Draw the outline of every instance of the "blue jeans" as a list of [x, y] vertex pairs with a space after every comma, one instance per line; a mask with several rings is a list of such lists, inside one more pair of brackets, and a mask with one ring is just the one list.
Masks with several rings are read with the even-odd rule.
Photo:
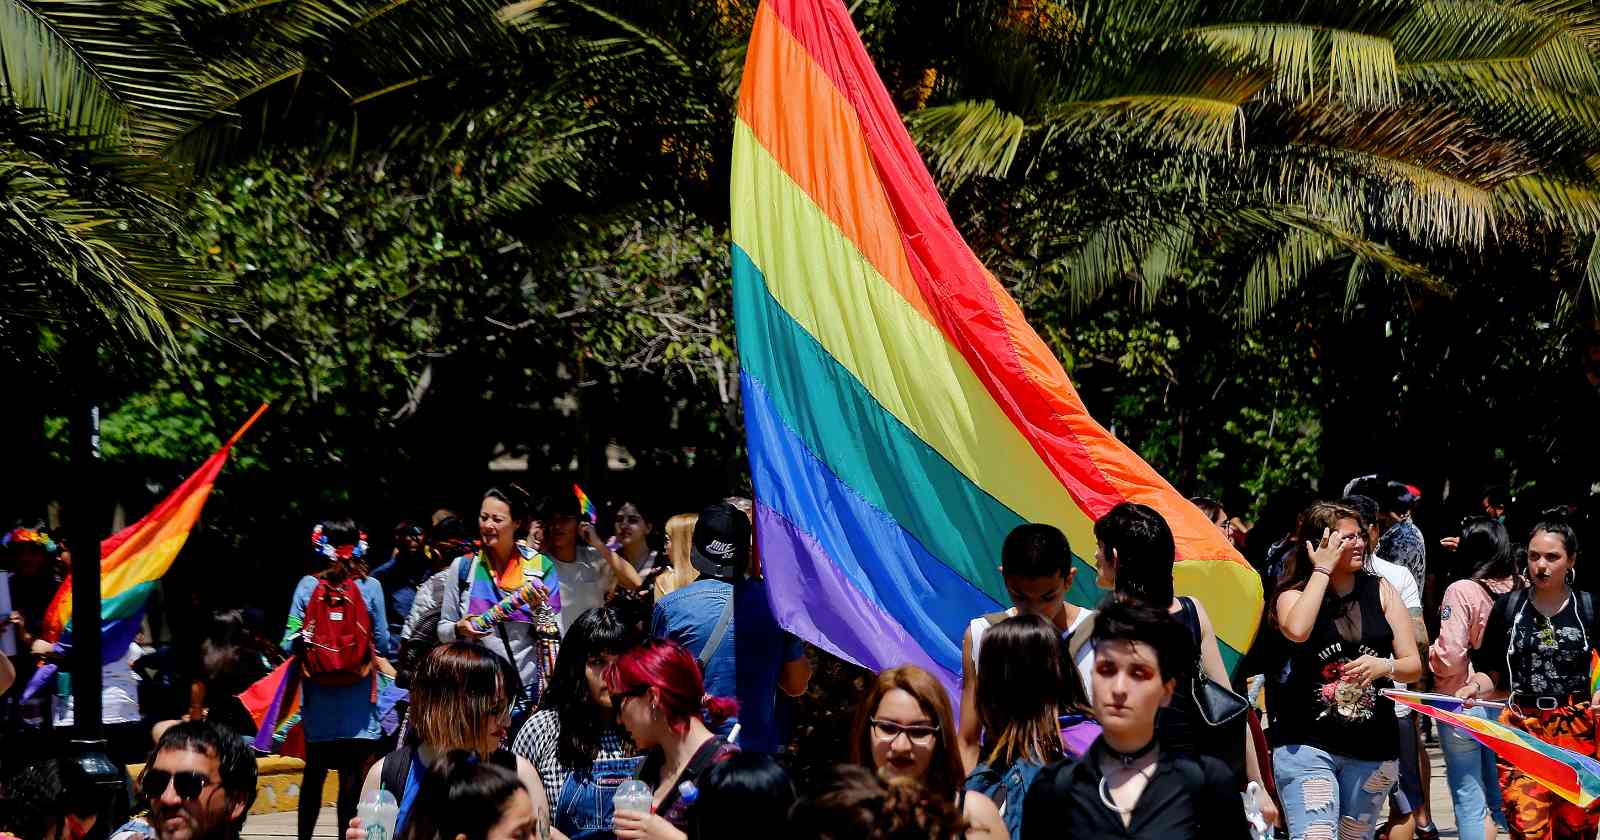
[[[1501, 831], [1505, 830], [1505, 818], [1502, 807], [1502, 798], [1494, 755], [1460, 728], [1442, 723], [1439, 728], [1439, 738], [1460, 840], [1484, 840], [1484, 817], [1489, 814]], [[1488, 710], [1478, 707], [1461, 713], [1489, 720]]]
[[554, 826], [572, 840], [607, 840], [612, 837], [613, 807], [612, 801], [617, 788], [623, 781], [633, 778], [643, 761], [643, 757], [597, 760], [588, 768], [572, 771], [561, 786], [552, 818]]
[[1286, 745], [1273, 750], [1273, 765], [1289, 833], [1293, 840], [1349, 840], [1356, 837], [1372, 838], [1380, 818], [1382, 806], [1398, 777], [1397, 760], [1369, 761], [1333, 754], [1309, 745]]

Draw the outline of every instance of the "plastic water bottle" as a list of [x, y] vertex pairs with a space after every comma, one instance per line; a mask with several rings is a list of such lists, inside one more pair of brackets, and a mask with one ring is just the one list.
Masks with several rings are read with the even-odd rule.
[[357, 814], [369, 840], [391, 840], [395, 836], [398, 813], [398, 804], [394, 796], [387, 791], [380, 789], [364, 797], [359, 804]]
[[614, 813], [620, 811], [628, 811], [645, 814], [651, 813], [654, 798], [653, 791], [645, 782], [635, 779], [629, 779], [619, 785], [613, 797], [613, 805]]

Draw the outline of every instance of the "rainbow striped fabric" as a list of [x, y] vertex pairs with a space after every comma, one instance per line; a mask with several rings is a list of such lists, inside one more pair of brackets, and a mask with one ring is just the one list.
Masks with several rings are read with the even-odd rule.
[[592, 500], [583, 490], [580, 485], [574, 483], [573, 488], [580, 510], [580, 514], [592, 524], [597, 523], [597, 512]]
[[1094, 605], [1092, 521], [1125, 499], [1149, 504], [1166, 516], [1178, 538], [1177, 588], [1206, 604], [1230, 664], [1252, 641], [1262, 600], [1259, 578], [1203, 514], [1089, 416], [1058, 361], [960, 236], [840, 0], [765, 0], [756, 15], [737, 108], [732, 179], [734, 301], [761, 559], [778, 619], [785, 628], [843, 658], [876, 669], [910, 662], [931, 670], [953, 689], [960, 673], [961, 637], [969, 620], [1008, 603], [998, 569], [1000, 544], [1021, 522], [1050, 522], [1068, 535], [1081, 567], [1071, 597], [1077, 604]]
[[1460, 713], [1465, 707], [1464, 701], [1438, 695], [1386, 690], [1386, 694], [1396, 702], [1442, 722], [1458, 726], [1501, 759], [1521, 770], [1546, 788], [1579, 807], [1587, 808], [1600, 798], [1600, 761], [1547, 742], [1527, 732], [1496, 721]]
[[[101, 542], [102, 647], [107, 665], [125, 656], [139, 629], [150, 592], [172, 564], [198, 518], [227, 459], [232, 447], [269, 407], [263, 403], [226, 443], [142, 519]], [[71, 579], [67, 578], [54, 597], [45, 615], [45, 638], [64, 647], [70, 644], [72, 622]]]

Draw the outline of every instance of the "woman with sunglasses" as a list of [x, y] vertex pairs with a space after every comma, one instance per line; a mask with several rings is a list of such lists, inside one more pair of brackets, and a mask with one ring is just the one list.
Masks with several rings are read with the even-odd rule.
[[613, 608], [605, 607], [585, 611], [566, 632], [541, 709], [532, 715], [517, 737], [512, 751], [532, 762], [542, 781], [555, 827], [571, 838], [611, 838], [611, 798], [618, 783], [632, 777], [640, 764], [631, 738], [617, 720], [616, 707], [604, 676], [619, 656], [638, 642], [639, 634]]
[[999, 840], [1010, 836], [993, 801], [982, 794], [963, 790], [964, 774], [959, 752], [953, 709], [944, 687], [927, 671], [908, 664], [880, 673], [857, 713], [851, 745], [851, 762], [872, 768], [887, 780], [913, 780], [922, 784], [928, 797], [960, 809], [968, 824], [966, 837]]
[[[1600, 632], [1593, 595], [1574, 589], [1579, 540], [1570, 525], [1561, 520], [1547, 520], [1534, 527], [1528, 541], [1526, 570], [1531, 586], [1499, 596], [1488, 614], [1480, 647], [1470, 655], [1476, 672], [1454, 695], [1464, 699], [1510, 696], [1500, 722], [1530, 732], [1542, 740], [1587, 756], [1596, 755], [1595, 699], [1588, 686], [1591, 657], [1600, 646]], [[1561, 799], [1519, 769], [1502, 765], [1500, 785], [1507, 827], [1512, 838], [1595, 837], [1600, 812], [1587, 811]]]
[[501, 746], [508, 730], [516, 676], [507, 662], [483, 647], [456, 641], [436, 648], [422, 661], [414, 677], [410, 691], [409, 727], [404, 744], [369, 769], [362, 790], [362, 798], [381, 788], [391, 793], [399, 804], [396, 831], [404, 830], [416, 805], [428, 768], [446, 754], [458, 751], [481, 757], [485, 762], [505, 768], [519, 778], [534, 798], [535, 813], [540, 825], [548, 826], [548, 810], [544, 789], [531, 763]]
[[80, 840], [94, 828], [101, 799], [76, 763], [61, 759], [49, 759], [21, 769], [0, 785], [0, 840]]
[[615, 836], [621, 840], [686, 840], [689, 823], [688, 809], [692, 801], [684, 798], [685, 783], [694, 782], [710, 766], [738, 749], [712, 733], [707, 723], [717, 726], [738, 712], [735, 699], [706, 696], [700, 664], [685, 648], [673, 641], [651, 639], [621, 655], [606, 672], [606, 685], [619, 718], [646, 757], [636, 776], [654, 790], [654, 814], [618, 810], [614, 816]]

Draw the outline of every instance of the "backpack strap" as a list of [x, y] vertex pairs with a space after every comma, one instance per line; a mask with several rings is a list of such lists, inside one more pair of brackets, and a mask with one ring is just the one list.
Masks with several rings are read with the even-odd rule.
[[697, 658], [703, 672], [709, 662], [722, 644], [734, 617], [735, 595], [731, 590], [728, 599], [711, 633]]
[[380, 790], [385, 790], [395, 797], [397, 802], [403, 799], [408, 775], [415, 748], [407, 744], [402, 744], [383, 758], [380, 774]]

